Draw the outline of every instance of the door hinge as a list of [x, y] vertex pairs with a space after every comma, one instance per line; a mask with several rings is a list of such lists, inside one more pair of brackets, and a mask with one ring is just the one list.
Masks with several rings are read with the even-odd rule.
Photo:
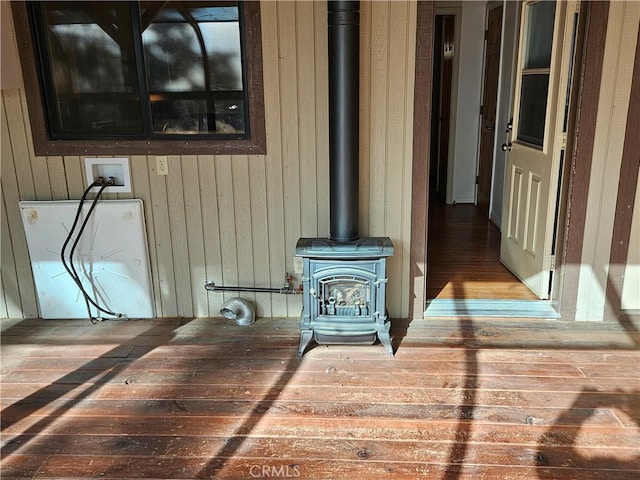
[[484, 111], [484, 107], [482, 104], [480, 107], [480, 115], [483, 115]]
[[476, 185], [479, 185], [479, 175], [476, 175], [476, 177], [475, 181]]
[[486, 31], [485, 29], [484, 36], [484, 40], [488, 40], [489, 32], [488, 28]]
[[567, 136], [566, 132], [562, 134], [561, 144], [561, 148], [562, 150], [566, 150], [567, 142]]
[[543, 268], [550, 271], [555, 271], [555, 255], [546, 255], [544, 259], [544, 263]]

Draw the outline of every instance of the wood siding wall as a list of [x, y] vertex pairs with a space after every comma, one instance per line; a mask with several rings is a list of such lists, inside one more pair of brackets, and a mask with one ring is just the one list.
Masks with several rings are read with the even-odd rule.
[[637, 135], [637, 132], [626, 132], [629, 104], [635, 61], [634, 61], [640, 23], [640, 2], [623, 2], [610, 2], [609, 7], [609, 24], [606, 37], [602, 77], [593, 147], [593, 160], [591, 168], [585, 219], [585, 233], [582, 251], [575, 318], [582, 321], [603, 320], [607, 303], [615, 299], [615, 309], [619, 310], [622, 292], [618, 291], [608, 300], [606, 294], [611, 258], [611, 243], [613, 236], [616, 202], [621, 180], [620, 175], [625, 135]]
[[[258, 316], [300, 316], [301, 297], [265, 294], [207, 293], [202, 286], [207, 279], [219, 284], [281, 287], [286, 273], [293, 271], [294, 246], [299, 236], [328, 236], [329, 221], [326, 2], [261, 2], [264, 73], [264, 84], [268, 155], [261, 156], [224, 156], [202, 155], [169, 156], [169, 176], [157, 176], [154, 156], [130, 156], [133, 193], [106, 198], [141, 198], [144, 204], [157, 317], [198, 317], [217, 316], [225, 297], [242, 296], [255, 302]], [[361, 128], [360, 235], [390, 235], [397, 251], [389, 263], [388, 306], [392, 317], [406, 317], [408, 309], [413, 90], [416, 18], [416, 2], [381, 1], [361, 4]], [[24, 90], [3, 85], [1, 118], [2, 190], [2, 270], [0, 290], [0, 317], [38, 317], [36, 295], [17, 201], [79, 199], [86, 186], [82, 156], [42, 157], [34, 156]], [[2, 41], [12, 41], [3, 28]]]

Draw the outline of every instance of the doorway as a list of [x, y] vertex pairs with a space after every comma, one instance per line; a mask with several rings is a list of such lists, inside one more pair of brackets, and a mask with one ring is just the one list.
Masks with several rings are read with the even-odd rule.
[[[477, 156], [478, 164], [473, 203], [459, 204], [441, 201], [451, 196], [448, 191], [443, 195], [438, 176], [441, 170], [442, 132], [442, 106], [447, 104], [442, 96], [446, 89], [442, 82], [446, 75], [443, 67], [446, 42], [444, 22], [436, 15], [434, 51], [434, 83], [432, 103], [434, 111], [432, 119], [439, 121], [432, 131], [433, 146], [430, 167], [430, 189], [428, 215], [427, 301], [443, 300], [478, 299], [496, 301], [526, 301], [550, 307], [549, 302], [538, 302], [548, 294], [531, 288], [530, 275], [524, 275], [526, 286], [502, 264], [510, 264], [501, 252], [505, 240], [504, 229], [513, 239], [511, 220], [515, 219], [513, 189], [508, 189], [506, 222], [490, 222], [496, 215], [491, 210], [492, 199], [503, 191], [504, 170], [493, 173], [497, 137], [496, 133], [506, 127], [497, 123], [497, 105], [503, 22], [503, 4], [489, 3], [486, 8], [485, 53], [482, 75], [483, 83], [480, 112]], [[517, 200], [529, 205], [535, 205], [525, 195], [535, 195], [536, 189], [526, 184]], [[564, 14], [559, 7], [557, 21], [560, 43], [565, 36]], [[522, 19], [538, 18], [535, 5], [528, 3]], [[536, 225], [535, 220], [528, 220], [529, 230], [519, 234], [526, 244], [528, 234], [532, 239]], [[566, 41], [553, 51], [559, 63], [564, 57]], [[525, 255], [543, 257], [539, 253], [524, 245], [522, 249]], [[555, 131], [550, 131], [549, 140], [545, 139], [544, 149], [558, 138]], [[551, 103], [546, 115], [563, 110]], [[546, 179], [532, 174], [531, 178], [541, 185]], [[509, 68], [509, 75], [503, 75], [502, 83], [511, 79], [512, 74]], [[505, 145], [512, 146], [509, 128]], [[552, 88], [556, 91], [563, 88], [559, 80]], [[553, 11], [550, 26], [553, 32]], [[552, 284], [547, 280], [548, 293]], [[508, 52], [509, 44], [503, 49]]]
[[445, 202], [448, 182], [449, 147], [451, 138], [452, 102], [452, 87], [454, 83], [454, 48], [456, 41], [456, 17], [457, 13], [436, 14], [434, 33], [434, 80], [432, 98], [431, 129], [431, 157], [432, 161], [429, 178], [430, 190], [433, 200], [439, 202]]
[[[607, 31], [609, 4], [583, 2], [575, 19], [576, 30], [574, 67], [575, 71], [572, 76], [567, 133], [566, 161], [563, 169], [564, 179], [560, 197], [561, 207], [557, 213], [559, 237], [557, 241], [558, 269], [554, 276], [552, 304], [565, 320], [575, 320], [576, 309], [577, 268], [568, 268], [580, 264], [586, 212], [583, 204], [571, 200], [575, 198], [588, 198], [588, 173], [592, 163], [593, 139], [596, 129], [596, 108], [582, 108], [598, 96], [601, 86], [600, 82], [585, 79], [600, 79], [603, 65], [605, 38]], [[416, 81], [414, 104], [414, 118], [428, 121], [414, 121], [414, 141], [412, 170], [410, 267], [409, 274], [409, 317], [413, 319], [424, 318], [427, 301], [427, 280], [432, 273], [427, 260], [427, 242], [436, 226], [429, 224], [427, 217], [430, 196], [428, 176], [429, 172], [431, 93], [434, 81], [433, 68], [433, 42], [436, 2], [419, 2], [417, 10]], [[501, 168], [494, 168], [494, 185], [491, 203], [492, 207], [502, 201], [502, 196], [495, 197], [495, 188], [505, 183], [497, 179]], [[520, 2], [505, 1], [505, 15], [511, 5], [520, 7]], [[514, 22], [504, 21], [504, 30], [517, 27]], [[511, 90], [511, 86], [501, 82], [501, 88]], [[573, 190], [573, 195], [567, 195], [569, 185]], [[515, 42], [507, 47], [516, 49]], [[475, 2], [463, 2], [464, 7]], [[570, 214], [572, 221], [570, 225], [567, 221]], [[505, 125], [498, 119], [498, 126]], [[496, 167], [499, 159], [496, 155]]]
[[[461, 50], [460, 32], [456, 36], [456, 27], [462, 22], [463, 10], [440, 10], [436, 12], [434, 28], [434, 59], [431, 126], [431, 149], [428, 220], [429, 224], [427, 300], [466, 298], [535, 300], [535, 296], [512, 274], [500, 262], [500, 229], [488, 221], [493, 169], [493, 155], [496, 138], [496, 119], [503, 10], [502, 4], [497, 2], [486, 7], [486, 24], [479, 27], [486, 40], [484, 72], [479, 71], [477, 81], [483, 84], [481, 95], [482, 110], [479, 123], [480, 131], [478, 140], [474, 140], [475, 136], [465, 133], [465, 142], [478, 141], [479, 166], [475, 184], [470, 188], [477, 188], [477, 203], [458, 203], [459, 196], [454, 195], [451, 166], [456, 160], [453, 154], [456, 142], [456, 113], [468, 116], [474, 114], [463, 106], [457, 110], [457, 79], [455, 74]], [[468, 65], [463, 65], [461, 75], [469, 75]], [[461, 196], [474, 200], [476, 191]], [[468, 128], [468, 118], [463, 118], [464, 129]], [[476, 18], [477, 11], [471, 14]]]

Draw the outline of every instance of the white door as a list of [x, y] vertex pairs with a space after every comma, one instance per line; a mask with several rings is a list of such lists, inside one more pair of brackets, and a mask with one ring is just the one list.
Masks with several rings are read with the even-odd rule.
[[542, 299], [548, 298], [550, 289], [550, 273], [553, 267], [552, 247], [560, 162], [564, 146], [566, 109], [568, 94], [567, 88], [572, 56], [573, 35], [577, 2], [525, 1], [522, 9], [513, 112], [513, 123], [509, 139], [502, 149], [508, 150], [502, 216], [501, 261], [526, 285]]

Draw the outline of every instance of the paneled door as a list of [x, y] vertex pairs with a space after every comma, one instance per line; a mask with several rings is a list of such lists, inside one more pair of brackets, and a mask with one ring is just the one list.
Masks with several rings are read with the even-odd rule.
[[554, 227], [560, 174], [560, 165], [566, 137], [565, 130], [569, 81], [573, 52], [574, 32], [576, 23], [577, 1], [524, 1], [520, 23], [520, 35], [513, 107], [513, 123], [506, 127], [510, 131], [509, 140], [501, 147], [508, 152], [502, 216], [501, 261], [508, 268], [541, 299], [549, 298], [551, 273], [554, 265], [553, 249]]

